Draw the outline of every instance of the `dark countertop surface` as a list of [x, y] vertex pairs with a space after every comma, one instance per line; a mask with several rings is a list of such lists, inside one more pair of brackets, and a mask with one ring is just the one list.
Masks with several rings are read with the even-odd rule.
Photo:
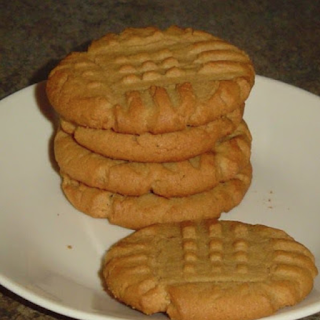
[[[113, 0], [73, 0], [67, 1], [45, 0], [0, 0], [0, 99], [34, 83], [45, 80], [50, 70], [69, 52], [84, 50], [92, 39], [96, 39], [108, 32], [119, 32], [129, 26], [143, 26], [154, 25], [164, 28], [174, 24], [184, 27], [191, 27], [208, 31], [235, 44], [247, 52], [254, 62], [257, 74], [279, 80], [307, 90], [320, 96], [320, 1], [310, 0], [291, 0], [287, 1], [275, 0], [258, 0], [254, 1], [238, 0], [207, 0], [203, 1], [185, 0]], [[29, 302], [0, 286], [0, 320], [24, 320], [28, 319], [61, 320], [72, 319], [46, 310]], [[320, 313], [303, 319], [320, 320]]]

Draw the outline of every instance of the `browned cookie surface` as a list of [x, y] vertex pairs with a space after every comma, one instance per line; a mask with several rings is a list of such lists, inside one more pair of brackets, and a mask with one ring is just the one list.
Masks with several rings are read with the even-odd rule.
[[239, 204], [245, 195], [250, 185], [252, 177], [252, 171], [251, 164], [250, 164], [234, 177], [228, 181], [220, 183], [212, 189], [204, 192], [184, 197], [178, 197], [166, 198], [150, 193], [140, 196], [135, 197], [131, 196], [125, 196], [100, 189], [89, 187], [63, 174], [62, 188], [66, 196], [74, 207], [83, 212], [93, 217], [100, 218], [107, 218], [110, 223], [133, 229], [138, 229], [155, 223], [176, 222], [187, 220], [193, 220], [209, 218], [218, 218], [223, 212], [227, 212]]
[[278, 309], [296, 304], [305, 298], [313, 288], [313, 281], [318, 272], [311, 252], [283, 231], [262, 225], [252, 225], [239, 222], [229, 221], [204, 220], [196, 222], [187, 222], [155, 225], [144, 228], [119, 241], [106, 253], [103, 274], [108, 288], [116, 298], [130, 306], [147, 314], [165, 312], [174, 320], [197, 320], [201, 319], [220, 320], [249, 320], [261, 318], [275, 313]]
[[251, 152], [251, 134], [244, 120], [233, 133], [215, 145], [210, 152], [201, 155], [181, 162], [151, 163], [143, 163], [110, 159], [92, 152], [78, 144], [71, 136], [61, 130], [57, 134], [54, 141], [55, 156], [61, 171], [67, 174], [73, 179], [77, 180], [89, 186], [98, 188], [121, 194], [136, 196], [151, 192], [155, 194], [167, 197], [180, 196], [185, 196], [205, 191], [211, 189], [220, 182], [229, 180], [249, 163]]
[[120, 34], [109, 34], [91, 44], [87, 52], [69, 54], [51, 73], [47, 83], [48, 97], [56, 111], [66, 119], [79, 125], [100, 129], [111, 129], [117, 132], [139, 134], [147, 132], [162, 133], [184, 130], [189, 126], [197, 126], [202, 125], [233, 111], [242, 105], [247, 98], [254, 83], [254, 71], [251, 61], [245, 53], [233, 45], [202, 31], [172, 27], [166, 30], [150, 27], [146, 28], [128, 28]]

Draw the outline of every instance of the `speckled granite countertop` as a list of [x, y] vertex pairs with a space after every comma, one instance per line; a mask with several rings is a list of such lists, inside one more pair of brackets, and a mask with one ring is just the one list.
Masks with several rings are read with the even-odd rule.
[[[207, 0], [203, 1], [185, 0], [114, 0], [79, 0], [67, 1], [45, 0], [0, 0], [0, 99], [31, 84], [44, 80], [58, 61], [71, 51], [85, 49], [91, 39], [97, 38], [110, 31], [118, 32], [128, 26], [140, 26], [155, 25], [164, 28], [173, 24], [206, 30], [237, 45], [249, 53], [254, 62], [257, 74], [280, 80], [320, 95], [320, 2], [313, 0], [292, 0], [288, 1], [274, 0]], [[0, 320], [20, 320], [33, 319], [56, 320], [66, 320], [70, 318], [53, 313], [28, 302], [0, 286]], [[320, 320], [320, 313], [304, 319], [313, 320]]]

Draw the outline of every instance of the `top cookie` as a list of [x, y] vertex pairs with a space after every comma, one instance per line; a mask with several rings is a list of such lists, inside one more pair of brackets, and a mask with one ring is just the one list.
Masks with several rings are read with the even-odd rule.
[[156, 134], [182, 130], [189, 126], [203, 125], [240, 107], [247, 98], [254, 83], [254, 68], [247, 54], [236, 47], [208, 33], [188, 28], [171, 27], [163, 31], [153, 27], [147, 28], [129, 28], [117, 35], [111, 33], [92, 43], [87, 52], [75, 52], [66, 57], [50, 74], [47, 84], [48, 97], [55, 110], [66, 119], [80, 125], [100, 129], [112, 129], [117, 132], [135, 134], [148, 132]]

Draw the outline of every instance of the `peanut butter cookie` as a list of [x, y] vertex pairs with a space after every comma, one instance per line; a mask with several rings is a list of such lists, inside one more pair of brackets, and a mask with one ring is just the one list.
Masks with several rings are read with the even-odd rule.
[[66, 196], [75, 208], [95, 218], [107, 218], [111, 223], [132, 229], [139, 229], [148, 225], [157, 223], [176, 222], [187, 220], [196, 220], [208, 218], [219, 218], [222, 213], [229, 211], [240, 203], [245, 195], [250, 185], [252, 177], [252, 168], [250, 164], [230, 180], [220, 183], [212, 189], [204, 192], [184, 197], [176, 197], [166, 198], [150, 193], [140, 196], [135, 197], [131, 196], [125, 196], [100, 189], [86, 186], [86, 185], [70, 178], [69, 176], [62, 174], [63, 179], [62, 188]]
[[73, 179], [90, 186], [125, 195], [137, 196], [152, 192], [157, 195], [168, 197], [177, 197], [186, 196], [206, 191], [213, 188], [220, 182], [227, 181], [233, 177], [249, 163], [251, 152], [251, 134], [244, 120], [233, 133], [215, 144], [214, 148], [209, 152], [187, 160], [179, 162], [153, 163], [144, 163], [111, 159], [95, 153], [80, 145], [68, 134], [61, 130], [57, 132], [54, 142], [55, 157], [62, 173], [69, 175]]
[[116, 132], [131, 134], [140, 134], [148, 132], [155, 134], [184, 130], [190, 126], [199, 126], [210, 122], [239, 108], [247, 98], [254, 83], [255, 74], [252, 63], [246, 53], [235, 46], [208, 33], [188, 28], [171, 27], [165, 30], [160, 30], [154, 27], [146, 28], [129, 28], [118, 34], [108, 34], [92, 43], [86, 52], [74, 52], [61, 61], [50, 73], [47, 84], [47, 93], [49, 100], [57, 112], [67, 120], [84, 127], [99, 129], [111, 129]]
[[136, 309], [148, 314], [166, 312], [171, 318], [177, 320], [197, 320], [201, 319], [220, 320], [250, 320], [269, 316], [281, 308], [294, 305], [304, 299], [312, 291], [314, 279], [318, 272], [312, 253], [282, 230], [260, 225], [252, 225], [239, 222], [228, 221], [204, 220], [202, 221], [152, 225], [140, 230], [119, 241], [106, 254], [103, 269], [103, 274], [107, 287], [117, 299]]

